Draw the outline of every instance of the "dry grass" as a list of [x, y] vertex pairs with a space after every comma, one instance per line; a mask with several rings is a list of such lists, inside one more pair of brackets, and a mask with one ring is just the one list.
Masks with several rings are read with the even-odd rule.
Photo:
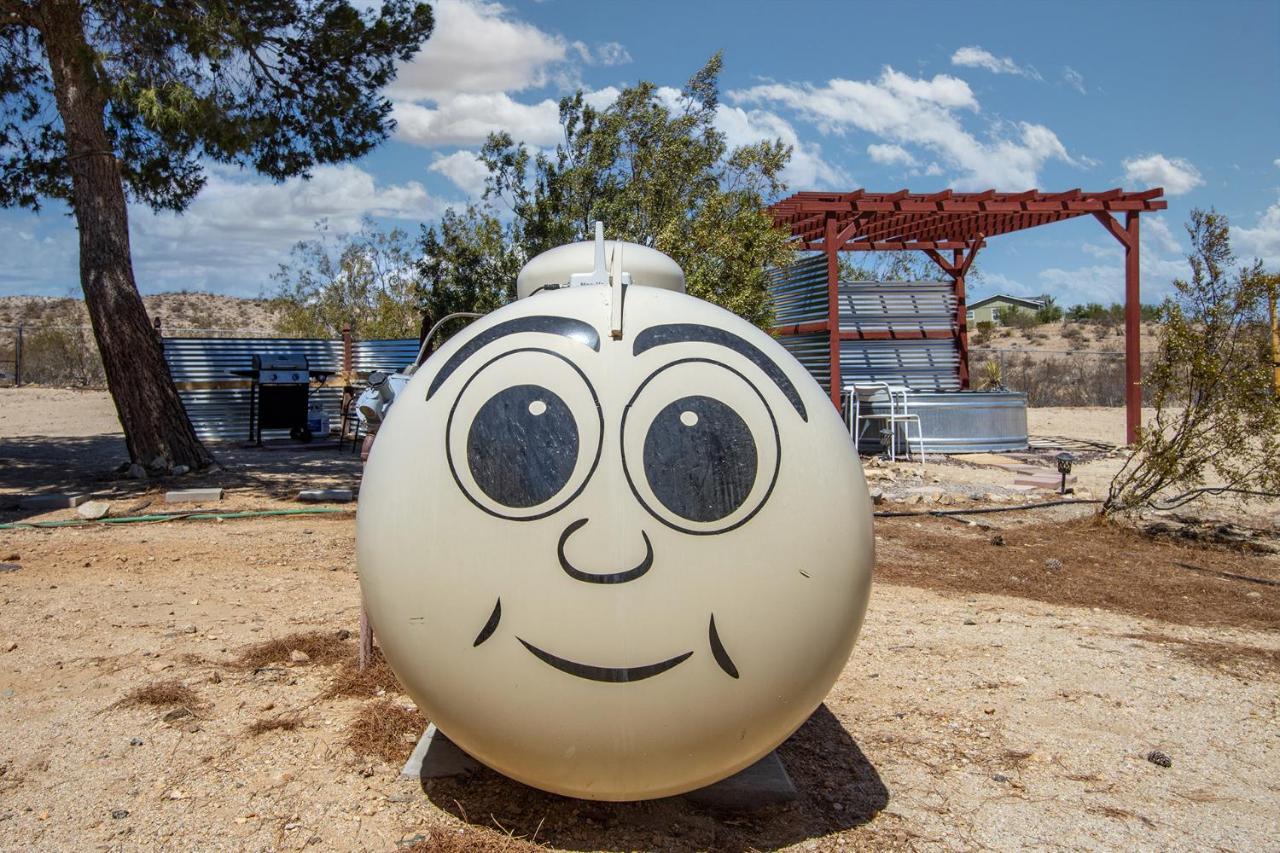
[[427, 725], [427, 720], [416, 708], [406, 708], [389, 698], [366, 703], [349, 726], [347, 744], [358, 755], [393, 763], [404, 759]]
[[292, 731], [301, 726], [302, 722], [300, 716], [293, 714], [286, 714], [280, 716], [268, 718], [260, 718], [248, 727], [247, 733], [253, 737], [274, 731]]
[[170, 679], [156, 682], [136, 688], [116, 703], [114, 707], [185, 707], [192, 711], [206, 705], [197, 692], [177, 679]]
[[[1214, 574], [1221, 571], [1262, 577], [1280, 577], [1280, 562], [1271, 557], [1247, 555], [1216, 546], [1152, 538], [1121, 524], [1099, 522], [1091, 517], [1072, 521], [1035, 523], [1001, 529], [1002, 545], [995, 545], [989, 532], [958, 527], [952, 522], [924, 517], [877, 520], [877, 580], [952, 592], [1009, 595], [1056, 604], [1093, 607], [1186, 625], [1225, 625], [1280, 631], [1280, 587], [1264, 586]], [[1060, 560], [1062, 568], [1049, 572], [1045, 561]], [[1188, 571], [1179, 563], [1191, 563], [1208, 571]]]
[[1168, 646], [1173, 653], [1200, 666], [1238, 676], [1249, 677], [1260, 673], [1280, 674], [1280, 650], [1263, 648], [1230, 642], [1220, 642], [1183, 639], [1164, 634], [1146, 632], [1122, 634], [1123, 637]]
[[379, 650], [375, 647], [369, 666], [362, 672], [358, 670], [358, 658], [350, 657], [345, 659], [337, 677], [330, 686], [322, 693], [320, 698], [327, 699], [342, 697], [373, 698], [389, 693], [404, 694], [404, 690]]
[[433, 829], [428, 838], [403, 849], [411, 853], [521, 853], [543, 849], [540, 845], [487, 827], [466, 826], [455, 829]]
[[295, 633], [247, 646], [238, 655], [236, 663], [240, 668], [254, 669], [274, 664], [289, 662], [291, 651], [298, 650], [308, 655], [312, 664], [334, 664], [350, 658], [350, 643], [334, 633], [314, 631]]

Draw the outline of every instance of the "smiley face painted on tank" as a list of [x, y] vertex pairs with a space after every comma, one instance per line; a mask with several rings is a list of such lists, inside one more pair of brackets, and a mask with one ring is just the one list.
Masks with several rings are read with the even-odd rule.
[[[502, 521], [558, 525], [555, 557], [564, 576], [581, 583], [610, 586], [638, 582], [653, 572], [682, 571], [680, 555], [657, 555], [647, 527], [655, 523], [687, 536], [724, 536], [749, 522], [770, 500], [782, 461], [778, 421], [759, 384], [784, 401], [788, 417], [802, 424], [809, 418], [794, 384], [766, 353], [738, 333], [699, 323], [664, 323], [645, 328], [628, 341], [611, 342], [589, 323], [573, 317], [540, 314], [506, 320], [474, 336], [446, 360], [428, 386], [426, 402], [449, 400], [444, 450], [455, 486], [475, 508]], [[581, 567], [565, 554], [572, 536], [592, 522], [590, 510], [571, 510], [601, 464], [619, 467], [637, 505], [649, 514], [648, 523], [614, 531], [621, 536], [639, 536], [644, 552], [634, 565], [606, 565], [588, 553]], [[553, 653], [517, 633], [512, 636], [531, 656], [561, 673], [598, 682], [633, 683], [664, 674], [703, 650], [727, 677], [738, 679], [741, 673], [717, 631], [714, 612], [708, 611], [701, 647], [639, 665], [611, 666]], [[643, 359], [648, 371], [620, 412], [605, 412], [591, 378], [608, 380], [608, 356]], [[471, 644], [476, 648], [494, 638], [504, 618], [500, 595]], [[577, 359], [544, 346], [529, 345], [537, 336], [554, 336], [577, 345]], [[617, 433], [616, 452], [603, 460], [606, 432]], [[724, 395], [725, 383], [738, 384], [740, 394]], [[440, 393], [446, 387], [459, 387], [455, 397]], [[593, 647], [590, 637], [584, 637], [583, 655]], [[730, 364], [720, 350], [736, 356]], [[680, 356], [696, 349], [707, 354]]]
[[865, 611], [873, 556], [869, 497], [843, 420], [811, 377], [772, 337], [716, 306], [678, 292], [634, 285], [626, 291], [620, 338], [611, 334], [610, 287], [587, 285], [538, 294], [505, 306], [456, 335], [412, 378], [383, 423], [362, 482], [357, 542], [363, 592], [382, 649], [401, 681], [432, 720], [466, 751], [503, 774], [559, 793], [612, 800], [663, 796], [713, 781], [754, 760], [795, 730], [820, 702], [849, 657]]

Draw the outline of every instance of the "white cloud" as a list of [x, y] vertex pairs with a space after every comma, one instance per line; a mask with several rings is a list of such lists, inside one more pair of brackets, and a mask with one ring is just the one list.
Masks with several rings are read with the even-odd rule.
[[475, 151], [461, 150], [448, 155], [439, 157], [429, 166], [429, 170], [443, 175], [472, 198], [479, 198], [483, 193], [489, 172]]
[[785, 144], [792, 147], [792, 156], [781, 177], [790, 187], [808, 189], [831, 188], [848, 184], [850, 179], [843, 171], [827, 162], [822, 156], [820, 145], [802, 141], [792, 125], [780, 116], [768, 111], [756, 109], [747, 110], [742, 108], [721, 104], [718, 109], [715, 121], [716, 128], [722, 132], [730, 149], [763, 141], [779, 139]]
[[794, 110], [823, 133], [841, 135], [857, 129], [899, 146], [904, 144], [929, 149], [944, 166], [959, 173], [953, 184], [960, 189], [995, 187], [1003, 189], [1019, 189], [1037, 186], [1040, 168], [1052, 159], [1078, 166], [1054, 132], [1045, 126], [1026, 122], [991, 122], [985, 140], [964, 129], [962, 115], [979, 113], [979, 105], [965, 81], [944, 74], [929, 79], [914, 78], [886, 66], [875, 81], [833, 79], [822, 85], [769, 83], [727, 93], [730, 101], [741, 104], [777, 103]]
[[611, 67], [631, 63], [633, 59], [625, 46], [617, 42], [608, 42], [598, 45], [594, 50], [588, 45], [580, 41], [576, 41], [571, 44], [573, 50], [579, 60], [586, 64], [607, 67]]
[[622, 93], [617, 87], [609, 86], [598, 90], [584, 92], [584, 102], [596, 110], [601, 111], [608, 108], [617, 98]]
[[957, 49], [951, 58], [951, 63], [957, 66], [982, 68], [996, 74], [1011, 74], [1037, 80], [1042, 79], [1038, 71], [1030, 66], [1021, 66], [1008, 57], [998, 57], [978, 46], [966, 46]]
[[139, 284], [148, 291], [188, 288], [252, 295], [270, 287], [269, 276], [296, 241], [313, 238], [317, 221], [325, 220], [333, 233], [357, 231], [365, 215], [416, 222], [437, 218], [447, 206], [415, 181], [394, 185], [379, 184], [372, 175], [353, 165], [318, 167], [310, 181], [296, 178], [277, 184], [264, 179], [244, 179], [238, 172], [221, 167], [210, 168], [208, 184], [184, 214], [156, 213], [138, 205], [129, 212]]
[[1198, 186], [1204, 185], [1204, 181], [1196, 167], [1187, 160], [1179, 158], [1170, 159], [1159, 153], [1155, 153], [1147, 156], [1123, 160], [1126, 182], [1140, 184], [1146, 186], [1162, 186], [1166, 194], [1172, 196], [1186, 193]]
[[435, 107], [406, 102], [395, 103], [392, 114], [397, 123], [395, 135], [399, 140], [429, 147], [482, 144], [490, 133], [505, 130], [515, 139], [534, 145], [553, 144], [561, 139], [558, 105], [554, 100], [546, 99], [534, 104], [519, 103], [505, 93], [460, 94]]
[[1151, 214], [1141, 217], [1140, 232], [1143, 250], [1148, 249], [1148, 243], [1155, 250], [1178, 254], [1184, 252], [1184, 247], [1173, 233], [1162, 215], [1156, 214]]
[[1277, 166], [1275, 167], [1280, 167], [1280, 158], [1276, 158], [1278, 159], [1273, 160], [1273, 165]]
[[517, 91], [544, 85], [550, 81], [557, 65], [565, 60], [569, 45], [564, 38], [543, 31], [530, 23], [514, 19], [505, 6], [482, 0], [438, 0], [433, 5], [435, 29], [414, 59], [399, 68], [396, 79], [388, 89], [396, 99], [437, 99], [455, 94]]
[[1255, 228], [1232, 227], [1233, 247], [1242, 260], [1250, 260], [1255, 257], [1262, 259], [1270, 268], [1280, 266], [1280, 201], [1269, 207], [1259, 218]]
[[891, 144], [869, 144], [866, 151], [874, 163], [889, 166], [897, 165], [904, 166], [916, 166], [916, 160], [908, 151], [899, 145]]
[[1072, 88], [1082, 95], [1088, 94], [1084, 84], [1084, 79], [1081, 73], [1069, 66], [1063, 68], [1063, 80]]
[[[746, 109], [721, 103], [718, 107], [714, 125], [725, 137], [726, 145], [731, 148], [779, 139], [792, 147], [792, 156], [782, 174], [783, 181], [792, 188], [816, 189], [842, 186], [850, 182], [847, 173], [823, 159], [820, 144], [802, 141], [791, 123], [775, 113], [760, 109]], [[684, 109], [682, 90], [668, 86], [658, 86], [654, 92], [658, 101], [670, 111], [676, 112]]]
[[[1041, 290], [1054, 294], [1064, 304], [1095, 302], [1106, 304], [1123, 301], [1124, 293], [1123, 249], [1118, 242], [1102, 233], [1098, 242], [1087, 242], [1080, 247], [1083, 253], [1095, 258], [1097, 262], [1074, 268], [1053, 266], [1040, 271]], [[1175, 236], [1162, 215], [1150, 214], [1141, 217], [1140, 232], [1140, 246], [1141, 298], [1144, 303], [1158, 302], [1171, 293], [1172, 280], [1189, 274], [1182, 243]]]

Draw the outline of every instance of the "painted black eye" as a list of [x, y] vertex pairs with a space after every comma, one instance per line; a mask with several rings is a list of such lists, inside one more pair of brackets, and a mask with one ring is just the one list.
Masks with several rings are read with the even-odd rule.
[[468, 466], [476, 484], [490, 499], [506, 507], [522, 509], [539, 505], [552, 498], [565, 487], [577, 465], [580, 445], [577, 425], [569, 408], [561, 398], [547, 388], [527, 384], [510, 387], [493, 395], [477, 412], [468, 432], [466, 449]]
[[682, 518], [695, 522], [715, 522], [731, 514], [745, 502], [755, 483], [758, 466], [757, 447], [750, 429], [741, 416], [726, 404], [707, 396], [687, 396], [673, 402], [661, 410], [648, 428], [644, 443], [643, 460], [645, 475], [655, 497], [669, 510]]
[[482, 364], [467, 380], [451, 404], [445, 432], [445, 452], [455, 484], [476, 508], [493, 516], [514, 521], [531, 521], [556, 513], [581, 493], [598, 465], [602, 452], [603, 416], [599, 399], [582, 368], [557, 351], [530, 347], [503, 353]]

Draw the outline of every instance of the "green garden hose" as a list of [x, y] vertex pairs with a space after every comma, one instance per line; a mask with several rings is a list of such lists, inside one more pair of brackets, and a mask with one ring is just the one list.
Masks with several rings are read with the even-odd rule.
[[329, 507], [223, 512], [185, 512], [167, 513], [99, 519], [100, 520], [75, 519], [33, 522], [14, 522], [0, 524], [0, 530], [52, 528], [106, 524], [155, 523], [179, 520], [218, 520], [286, 516], [329, 514], [352, 514], [354, 509]]

